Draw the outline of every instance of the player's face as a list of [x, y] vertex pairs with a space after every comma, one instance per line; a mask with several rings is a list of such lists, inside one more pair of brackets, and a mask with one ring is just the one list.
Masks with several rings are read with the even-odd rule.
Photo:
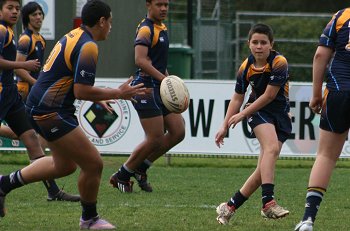
[[29, 22], [28, 26], [33, 28], [30, 29], [33, 29], [38, 32], [40, 31], [43, 21], [44, 18], [42, 13], [38, 8], [36, 11], [29, 15]]
[[157, 23], [159, 23], [166, 19], [169, 7], [169, 0], [152, 0], [151, 4], [147, 2], [146, 5], [148, 9], [148, 17], [152, 20]]
[[108, 19], [103, 18], [101, 22], [100, 21], [101, 29], [101, 36], [100, 40], [106, 40], [111, 30], [112, 26], [112, 12], [111, 15]]
[[267, 61], [266, 60], [269, 55], [273, 45], [273, 43], [271, 43], [267, 35], [258, 33], [254, 33], [251, 38], [249, 42], [249, 46], [250, 50], [256, 61], [256, 62], [260, 63], [264, 65]]
[[20, 6], [19, 2], [15, 1], [7, 1], [3, 6], [1, 10], [0, 11], [0, 19], [6, 22], [11, 26], [15, 25], [17, 22], [19, 18], [20, 14]]

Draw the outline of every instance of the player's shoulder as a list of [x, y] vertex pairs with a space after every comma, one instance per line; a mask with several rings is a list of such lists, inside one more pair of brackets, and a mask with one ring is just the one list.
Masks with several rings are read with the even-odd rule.
[[3, 34], [8, 32], [8, 27], [5, 25], [1, 23], [0, 24], [0, 33]]

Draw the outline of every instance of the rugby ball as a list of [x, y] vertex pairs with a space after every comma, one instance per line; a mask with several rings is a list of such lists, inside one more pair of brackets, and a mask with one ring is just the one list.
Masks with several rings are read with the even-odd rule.
[[190, 95], [187, 87], [182, 79], [174, 75], [170, 75], [168, 76], [162, 80], [160, 87], [160, 93], [161, 99], [164, 105], [170, 112], [177, 113], [181, 113], [187, 110], [189, 103]]

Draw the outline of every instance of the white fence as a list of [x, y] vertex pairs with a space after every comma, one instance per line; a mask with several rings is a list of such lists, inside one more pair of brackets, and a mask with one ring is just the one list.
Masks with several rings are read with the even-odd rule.
[[[186, 124], [186, 136], [184, 141], [170, 151], [169, 153], [184, 154], [234, 155], [257, 155], [259, 152], [259, 145], [256, 139], [251, 139], [247, 137], [248, 131], [248, 127], [246, 123], [241, 123], [236, 126], [235, 129], [231, 129], [228, 136], [225, 140], [225, 144], [221, 149], [217, 148], [214, 142], [215, 135], [223, 120], [227, 106], [234, 90], [234, 81], [185, 80], [191, 94], [191, 103], [189, 109], [183, 114]], [[96, 109], [91, 102], [79, 101], [76, 102], [77, 110], [77, 115], [80, 123], [87, 136], [97, 147], [101, 153], [108, 154], [130, 154], [137, 144], [143, 140], [144, 134], [139, 122], [137, 114], [132, 105], [129, 101], [119, 100], [114, 104], [112, 104], [116, 114], [107, 116]], [[290, 90], [291, 111], [293, 115], [293, 124], [292, 137], [283, 145], [281, 156], [311, 157], [315, 156], [319, 133], [318, 128], [319, 116], [315, 115], [308, 107], [308, 103], [311, 95], [311, 83], [291, 83]], [[96, 85], [103, 87], [116, 87], [125, 80], [119, 79], [97, 79]], [[6, 146], [4, 142], [1, 142], [2, 146], [0, 150], [24, 150], [18, 146], [18, 142], [13, 142], [12, 147]], [[342, 152], [342, 157], [350, 157], [350, 142], [347, 141]]]

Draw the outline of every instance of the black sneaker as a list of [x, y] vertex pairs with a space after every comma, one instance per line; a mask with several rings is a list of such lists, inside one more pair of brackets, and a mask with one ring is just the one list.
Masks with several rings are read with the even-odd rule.
[[120, 180], [117, 176], [117, 172], [110, 177], [110, 184], [111, 184], [121, 192], [126, 193], [132, 193], [133, 189], [133, 181], [124, 181]]
[[150, 184], [150, 183], [147, 182], [147, 174], [145, 172], [141, 172], [136, 170], [134, 174], [135, 179], [137, 180], [138, 184], [141, 189], [142, 190], [148, 192], [152, 192], [153, 190]]
[[55, 195], [48, 195], [47, 201], [62, 201], [79, 202], [80, 200], [80, 195], [72, 195], [67, 193], [62, 190], [61, 190]]

